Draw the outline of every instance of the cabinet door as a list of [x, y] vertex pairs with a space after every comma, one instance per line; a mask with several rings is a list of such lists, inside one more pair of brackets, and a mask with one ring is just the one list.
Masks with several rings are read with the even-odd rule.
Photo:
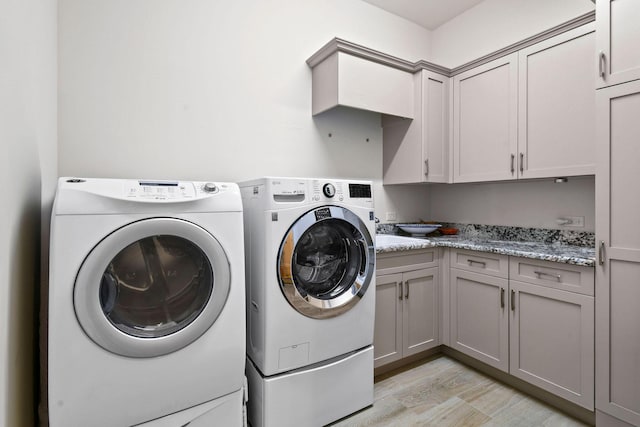
[[413, 104], [413, 88], [412, 73], [374, 62], [342, 52], [335, 52], [313, 67], [312, 74], [312, 114], [316, 115], [337, 106], [342, 106], [410, 118], [414, 117]]
[[517, 52], [460, 74], [453, 78], [453, 106], [454, 182], [486, 181], [516, 179], [517, 127], [517, 92], [518, 88]]
[[376, 278], [376, 304], [374, 334], [374, 368], [398, 360], [402, 358], [402, 312], [401, 308], [404, 296], [401, 285], [402, 281], [402, 274], [379, 275]]
[[489, 276], [455, 269], [451, 269], [450, 277], [451, 325], [450, 339], [451, 347], [507, 373], [509, 364], [508, 355], [509, 350], [508, 339], [508, 309], [506, 304], [508, 284], [507, 279]]
[[515, 376], [588, 409], [592, 411], [594, 407], [594, 297], [510, 280], [510, 373]]
[[414, 74], [414, 102], [415, 118], [411, 120], [393, 116], [383, 116], [382, 120], [383, 128], [383, 184], [419, 183], [424, 182], [448, 182], [448, 165], [449, 159], [448, 152], [448, 130], [449, 78], [426, 70]]
[[595, 25], [592, 23], [570, 31], [519, 51], [519, 66], [518, 153], [518, 173], [520, 178], [538, 178], [595, 174], [595, 96], [593, 76], [595, 71], [593, 57], [595, 46]]
[[438, 268], [431, 268], [403, 273], [404, 287], [403, 330], [403, 358], [439, 345], [438, 322], [439, 311], [438, 278]]
[[640, 425], [640, 334], [637, 329], [640, 324], [640, 228], [637, 223], [640, 216], [640, 193], [637, 184], [640, 180], [640, 145], [637, 140], [640, 133], [640, 80], [597, 91], [598, 124], [597, 128], [598, 154], [596, 181], [596, 242], [601, 249], [596, 267], [596, 391], [596, 408], [633, 425]]
[[636, 0], [596, 0], [596, 9], [598, 70], [597, 85], [603, 87], [623, 83], [640, 78], [640, 35], [640, 3]]

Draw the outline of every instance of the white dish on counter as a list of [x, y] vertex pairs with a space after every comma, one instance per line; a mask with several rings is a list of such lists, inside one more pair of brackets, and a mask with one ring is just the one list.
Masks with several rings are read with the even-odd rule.
[[440, 224], [408, 224], [404, 223], [402, 224], [396, 224], [397, 227], [406, 232], [409, 233], [413, 236], [424, 236], [443, 226]]

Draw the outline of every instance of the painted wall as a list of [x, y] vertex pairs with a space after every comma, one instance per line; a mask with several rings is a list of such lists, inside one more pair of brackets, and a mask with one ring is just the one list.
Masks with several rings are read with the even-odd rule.
[[0, 68], [0, 138], [2, 149], [0, 169], [5, 187], [0, 211], [0, 426], [35, 426], [37, 394], [37, 329], [38, 297], [41, 279], [40, 262], [46, 265], [47, 250], [40, 256], [41, 235], [48, 235], [48, 222], [57, 174], [56, 63], [57, 2], [33, 0], [0, 0], [0, 56], [3, 64]]
[[410, 60], [424, 59], [429, 49], [429, 31], [359, 0], [253, 0], [231, 1], [187, 0], [60, 0], [59, 23], [59, 166], [61, 175], [144, 178], [205, 179], [239, 181], [265, 175], [286, 176], [325, 176], [376, 180], [376, 207], [383, 211], [405, 209], [408, 216], [424, 215], [425, 188], [408, 197], [402, 188], [385, 189], [381, 185], [382, 159], [380, 115], [355, 111], [329, 112], [318, 117], [311, 117], [311, 71], [304, 61], [335, 36]]
[[429, 60], [438, 64], [453, 68], [505, 47], [595, 9], [594, 4], [589, 0], [486, 0], [437, 28], [431, 34], [431, 51]]
[[[531, 181], [472, 184], [434, 185], [430, 187], [430, 214], [433, 220], [467, 223], [532, 227], [539, 228], [564, 229], [593, 232], [595, 228], [595, 181], [593, 177], [569, 178], [568, 183], [556, 184], [551, 179]], [[561, 227], [555, 220], [565, 216], [585, 216], [585, 228]]]

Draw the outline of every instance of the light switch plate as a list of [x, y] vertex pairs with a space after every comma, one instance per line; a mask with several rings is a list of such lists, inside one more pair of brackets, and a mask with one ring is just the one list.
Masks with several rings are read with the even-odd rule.
[[396, 221], [397, 219], [397, 213], [395, 212], [386, 212], [386, 220], [389, 221]]

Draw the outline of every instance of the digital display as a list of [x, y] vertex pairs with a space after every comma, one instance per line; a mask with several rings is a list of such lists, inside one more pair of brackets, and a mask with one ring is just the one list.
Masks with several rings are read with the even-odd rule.
[[178, 182], [168, 181], [139, 181], [139, 185], [142, 186], [152, 186], [171, 187], [176, 187], [180, 184]]
[[349, 184], [349, 194], [351, 198], [371, 198], [371, 186], [366, 184]]

